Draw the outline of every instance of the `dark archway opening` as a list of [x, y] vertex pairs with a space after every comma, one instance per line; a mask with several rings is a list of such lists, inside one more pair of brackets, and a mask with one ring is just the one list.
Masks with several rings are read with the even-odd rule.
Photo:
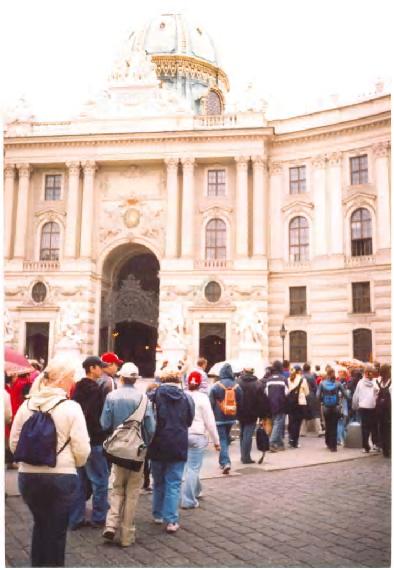
[[[116, 352], [122, 360], [134, 362], [138, 366], [141, 377], [150, 377], [154, 375], [156, 364], [157, 331], [159, 311], [159, 273], [160, 267], [156, 256], [144, 247], [132, 245], [134, 251], [130, 254], [130, 245], [125, 258], [125, 246], [120, 247], [117, 255], [104, 264], [103, 273], [103, 289], [100, 336], [100, 353], [109, 350]], [[104, 283], [107, 271], [111, 280], [105, 290]]]
[[209, 371], [210, 369], [215, 363], [224, 361], [226, 358], [226, 336], [225, 323], [200, 323], [200, 355], [206, 358], [208, 362], [207, 370]]

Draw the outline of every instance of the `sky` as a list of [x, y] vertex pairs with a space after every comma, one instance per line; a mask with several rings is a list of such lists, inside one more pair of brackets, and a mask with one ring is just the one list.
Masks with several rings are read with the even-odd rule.
[[389, 86], [392, 69], [392, 12], [389, 0], [147, 0], [17, 0], [7, 0], [2, 3], [0, 42], [3, 58], [2, 87], [0, 91], [0, 105], [3, 110], [12, 107], [23, 94], [37, 117], [56, 120], [78, 114], [84, 102], [104, 87], [114, 61], [131, 31], [140, 27], [153, 15], [174, 11], [183, 12], [211, 35], [218, 51], [222, 67], [228, 75], [234, 99], [240, 98], [248, 83], [253, 82], [256, 90], [269, 104], [269, 109], [278, 115], [295, 114], [321, 106], [329, 106], [337, 94], [341, 100], [373, 92], [377, 81], [383, 78]]

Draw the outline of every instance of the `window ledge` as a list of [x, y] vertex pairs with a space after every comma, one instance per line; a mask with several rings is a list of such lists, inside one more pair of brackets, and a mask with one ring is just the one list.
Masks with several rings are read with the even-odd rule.
[[362, 317], [369, 317], [377, 315], [375, 311], [371, 311], [369, 312], [348, 312], [348, 316], [351, 317], [357, 318]]
[[300, 314], [294, 315], [289, 314], [286, 316], [286, 320], [287, 318], [292, 319], [308, 319], [308, 321], [311, 317], [311, 314]]

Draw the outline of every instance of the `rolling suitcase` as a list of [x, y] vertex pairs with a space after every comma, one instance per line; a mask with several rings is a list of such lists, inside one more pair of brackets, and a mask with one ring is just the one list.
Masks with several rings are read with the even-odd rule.
[[350, 422], [346, 428], [345, 447], [350, 448], [357, 448], [361, 449], [362, 445], [361, 424], [358, 422]]

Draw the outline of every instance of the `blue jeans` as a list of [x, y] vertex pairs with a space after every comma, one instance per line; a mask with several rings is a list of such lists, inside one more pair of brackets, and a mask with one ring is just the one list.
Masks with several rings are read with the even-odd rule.
[[91, 446], [91, 452], [85, 466], [78, 469], [78, 486], [77, 493], [70, 518], [70, 526], [72, 527], [84, 521], [85, 517], [86, 491], [86, 486], [84, 480], [86, 476], [89, 480], [92, 487], [92, 522], [98, 524], [105, 523], [107, 511], [109, 507], [108, 502], [108, 484], [109, 474], [108, 463], [103, 453], [102, 445]]
[[217, 428], [219, 436], [220, 442], [220, 446], [221, 448], [219, 456], [219, 463], [222, 468], [227, 465], [231, 465], [231, 462], [228, 450], [230, 442], [230, 435], [231, 429], [234, 423], [235, 422], [223, 424], [217, 424]]
[[71, 474], [23, 473], [19, 473], [18, 481], [21, 494], [32, 514], [34, 522], [31, 549], [31, 567], [65, 567], [65, 553], [68, 519], [77, 486], [77, 475]]
[[273, 415], [273, 421], [272, 430], [270, 438], [270, 445], [278, 446], [279, 448], [284, 446], [283, 436], [284, 437], [285, 416], [284, 412], [280, 414]]
[[188, 452], [188, 456], [185, 471], [185, 478], [182, 487], [181, 494], [182, 492], [181, 503], [184, 508], [192, 508], [198, 506], [198, 497], [202, 491], [199, 475], [203, 460], [204, 451], [208, 443], [207, 439], [205, 435], [189, 435]]
[[338, 419], [337, 428], [337, 442], [343, 444], [344, 444], [345, 437], [346, 433], [346, 417], [341, 417]]
[[243, 463], [247, 463], [251, 461], [251, 456], [252, 440], [256, 425], [256, 422], [250, 423], [239, 422], [240, 428], [240, 442], [241, 460]]
[[168, 462], [155, 460], [151, 459], [151, 469], [153, 480], [153, 488], [152, 513], [154, 518], [161, 519], [168, 523], [177, 523], [179, 520], [179, 506], [182, 478], [185, 466], [185, 462]]

